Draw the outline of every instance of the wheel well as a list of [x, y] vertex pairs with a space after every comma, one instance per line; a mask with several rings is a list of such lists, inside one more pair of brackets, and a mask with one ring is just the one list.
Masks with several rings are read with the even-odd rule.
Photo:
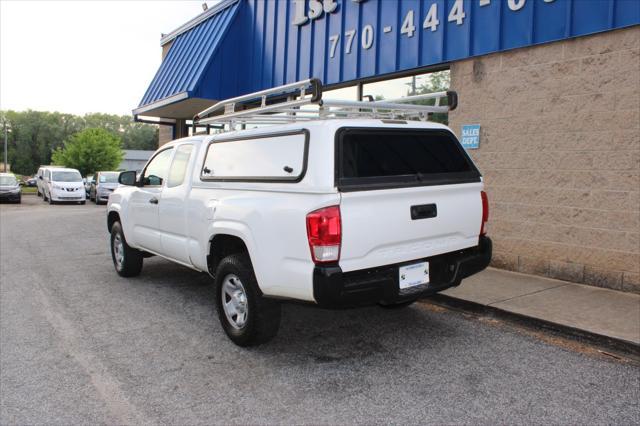
[[244, 242], [241, 238], [235, 236], [224, 234], [219, 234], [214, 236], [210, 243], [209, 254], [207, 258], [208, 267], [210, 275], [214, 275], [216, 269], [221, 260], [230, 255], [240, 253], [248, 253], [248, 250]]
[[113, 211], [110, 211], [108, 215], [108, 231], [111, 232], [112, 227], [115, 222], [120, 221], [119, 215], [117, 212]]

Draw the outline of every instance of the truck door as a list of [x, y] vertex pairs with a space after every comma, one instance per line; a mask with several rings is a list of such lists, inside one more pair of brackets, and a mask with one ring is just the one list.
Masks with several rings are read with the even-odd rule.
[[137, 188], [132, 194], [130, 200], [130, 212], [134, 241], [140, 247], [158, 253], [162, 254], [161, 238], [159, 232], [158, 214], [159, 214], [158, 206], [168, 172], [169, 163], [174, 149], [172, 147], [157, 153], [146, 166], [142, 173], [142, 178], [143, 186]]
[[159, 202], [159, 225], [162, 250], [162, 254], [183, 263], [191, 264], [188, 249], [187, 226], [187, 197], [189, 193], [189, 179], [185, 178], [191, 169], [190, 165], [194, 148], [193, 143], [186, 143], [176, 147], [174, 156], [170, 166], [166, 183]]

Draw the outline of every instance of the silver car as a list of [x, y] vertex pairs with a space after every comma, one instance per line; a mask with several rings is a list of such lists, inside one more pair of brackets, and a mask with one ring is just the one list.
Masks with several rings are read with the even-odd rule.
[[0, 173], [0, 201], [7, 201], [11, 202], [20, 203], [21, 201], [21, 189], [15, 175], [8, 173]]
[[111, 171], [102, 171], [96, 173], [91, 183], [89, 194], [89, 198], [97, 204], [107, 203], [109, 196], [118, 185], [118, 178], [121, 172]]

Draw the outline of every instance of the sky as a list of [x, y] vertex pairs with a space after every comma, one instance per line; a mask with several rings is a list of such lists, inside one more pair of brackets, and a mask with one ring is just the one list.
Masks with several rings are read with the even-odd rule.
[[[127, 115], [137, 106], [161, 62], [160, 38], [162, 33], [168, 33], [202, 12], [203, 0], [161, 1], [56, 1], [0, 0], [0, 109], [55, 111], [82, 115], [91, 112], [98, 112]], [[217, 2], [208, 0], [209, 7]]]
[[[128, 115], [137, 107], [161, 62], [160, 38], [162, 33], [168, 33], [201, 13], [204, 0], [158, 1], [151, 0], [143, 1], [112, 0], [108, 1], [60, 1], [0, 0], [0, 109], [54, 111], [81, 115], [94, 112]], [[365, 86], [366, 94], [381, 95], [388, 99], [406, 95], [410, 78], [394, 82], [380, 82]], [[355, 99], [355, 87], [337, 91], [332, 95]], [[207, 0], [210, 8], [219, 0]]]

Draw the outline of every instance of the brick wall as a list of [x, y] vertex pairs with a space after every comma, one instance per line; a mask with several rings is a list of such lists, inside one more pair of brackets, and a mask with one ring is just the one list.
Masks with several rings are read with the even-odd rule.
[[490, 235], [494, 241], [494, 266], [506, 269], [628, 291], [640, 292], [640, 26], [585, 37], [485, 56], [454, 63], [451, 68], [451, 87], [459, 92], [459, 109], [450, 114], [450, 126], [460, 136], [461, 124], [481, 124], [481, 149], [469, 151], [483, 173], [490, 201]]

